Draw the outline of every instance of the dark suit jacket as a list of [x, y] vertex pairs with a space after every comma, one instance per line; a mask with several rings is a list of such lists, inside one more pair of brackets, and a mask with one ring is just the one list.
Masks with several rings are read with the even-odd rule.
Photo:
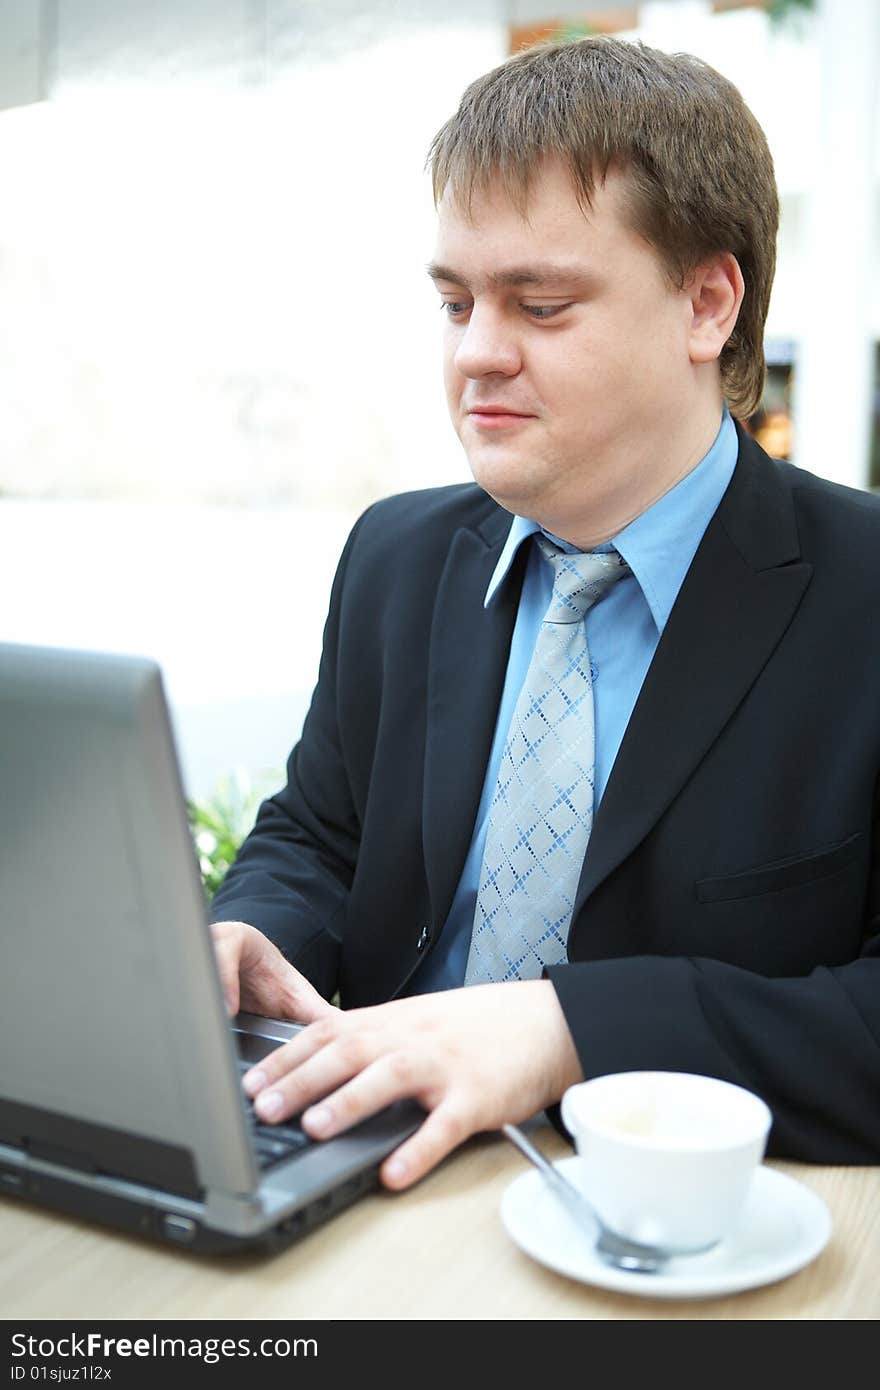
[[[880, 623], [880, 498], [837, 486], [768, 458], [743, 431], [734, 477], [695, 555], [647, 676], [594, 822], [569, 936], [569, 964], [549, 969], [587, 1077], [620, 1069], [671, 1069], [714, 1074], [760, 1092], [775, 1114], [769, 1152], [823, 1162], [880, 1162]], [[333, 585], [319, 680], [284, 792], [269, 800], [213, 904], [213, 919], [241, 918], [266, 932], [327, 997], [339, 986], [346, 1007], [386, 1000], [399, 993], [444, 925], [469, 846], [501, 692], [522, 577], [521, 566], [487, 612], [482, 602], [511, 518], [474, 484], [396, 496], [369, 509], [353, 528]]]

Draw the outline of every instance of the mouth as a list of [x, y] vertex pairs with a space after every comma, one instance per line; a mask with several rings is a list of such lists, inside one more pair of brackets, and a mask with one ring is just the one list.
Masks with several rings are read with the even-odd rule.
[[511, 429], [522, 425], [536, 417], [528, 413], [515, 411], [500, 405], [487, 404], [474, 407], [468, 409], [467, 416], [471, 423], [481, 429]]

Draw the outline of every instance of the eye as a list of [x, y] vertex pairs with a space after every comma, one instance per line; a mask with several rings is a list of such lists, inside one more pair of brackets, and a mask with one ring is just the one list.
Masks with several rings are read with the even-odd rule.
[[571, 306], [570, 303], [555, 305], [535, 305], [523, 304], [522, 307], [525, 312], [531, 316], [539, 320], [549, 319], [555, 316]]
[[469, 305], [467, 301], [448, 301], [444, 300], [441, 304], [441, 311], [448, 317], [452, 319], [458, 318], [462, 316], [468, 311]]

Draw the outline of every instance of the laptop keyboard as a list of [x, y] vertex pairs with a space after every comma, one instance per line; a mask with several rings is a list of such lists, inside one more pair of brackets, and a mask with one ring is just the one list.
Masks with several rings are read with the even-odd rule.
[[[261, 1169], [266, 1169], [309, 1147], [315, 1142], [306, 1133], [295, 1118], [276, 1125], [265, 1124], [258, 1119], [249, 1100], [245, 1097], [245, 1107], [258, 1164]], [[242, 1074], [251, 1068], [252, 1063], [242, 1061], [239, 1065]]]

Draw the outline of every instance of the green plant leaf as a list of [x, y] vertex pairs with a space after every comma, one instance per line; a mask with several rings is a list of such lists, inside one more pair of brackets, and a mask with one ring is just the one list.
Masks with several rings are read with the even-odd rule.
[[189, 798], [186, 802], [187, 814], [204, 891], [209, 901], [217, 891], [243, 842], [253, 825], [261, 803], [270, 792], [282, 784], [283, 779], [278, 772], [266, 772], [254, 783], [244, 769], [236, 768], [218, 781], [213, 793], [202, 802]]

